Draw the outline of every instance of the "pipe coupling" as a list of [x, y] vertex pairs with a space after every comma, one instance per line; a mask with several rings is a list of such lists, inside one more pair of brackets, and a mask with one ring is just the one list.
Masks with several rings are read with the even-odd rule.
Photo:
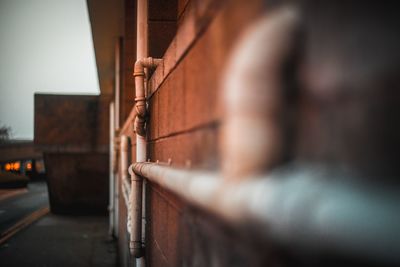
[[145, 136], [146, 132], [146, 126], [145, 128], [146, 122], [146, 121], [144, 117], [140, 116], [139, 117], [139, 113], [137, 117], [136, 115], [134, 126], [134, 130], [137, 134], [141, 136]]
[[143, 118], [146, 117], [147, 113], [147, 111], [146, 104], [144, 100], [137, 100], [137, 98], [135, 100], [136, 102], [135, 109], [138, 117], [139, 116]]
[[130, 250], [131, 255], [135, 257], [135, 258], [139, 258], [143, 256], [143, 252], [142, 243], [141, 241], [130, 241], [130, 246], [129, 244]]
[[154, 68], [161, 64], [163, 60], [161, 59], [149, 57], [141, 59], [140, 59], [136, 61], [134, 67], [134, 71], [133, 76], [145, 76], [144, 68]]

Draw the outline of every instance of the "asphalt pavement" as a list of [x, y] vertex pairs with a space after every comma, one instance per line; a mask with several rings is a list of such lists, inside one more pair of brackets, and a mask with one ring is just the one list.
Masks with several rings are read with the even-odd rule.
[[5, 267], [18, 267], [22, 266], [39, 267], [111, 267], [116, 266], [116, 251], [115, 242], [108, 235], [108, 221], [106, 216], [62, 216], [49, 214], [34, 223], [17, 234], [0, 247], [0, 266]]
[[[114, 240], [109, 237], [108, 232], [108, 220], [106, 216], [63, 216], [52, 214], [42, 215], [47, 213], [42, 212], [40, 216], [36, 216], [37, 221], [31, 220], [28, 226], [21, 227], [14, 231], [11, 237], [0, 245], [0, 267], [7, 267], [34, 266], [41, 267], [49, 266], [66, 267], [90, 267], [94, 266], [105, 267], [116, 266], [116, 245]], [[0, 233], [4, 233], [14, 226], [20, 224], [28, 218], [46, 208], [48, 204], [47, 188], [45, 182], [35, 182], [29, 184], [27, 192], [20, 193], [10, 197], [0, 199]]]
[[49, 205], [48, 200], [47, 187], [45, 181], [39, 181], [35, 182], [32, 182], [28, 184], [26, 192], [5, 199], [0, 201], [0, 237], [4, 233], [14, 225], [27, 216], [32, 213], [36, 211]]

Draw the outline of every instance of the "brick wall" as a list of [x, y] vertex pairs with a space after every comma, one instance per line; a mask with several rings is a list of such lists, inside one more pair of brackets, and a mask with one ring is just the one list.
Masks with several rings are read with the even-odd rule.
[[122, 51], [121, 70], [121, 75], [122, 79], [121, 84], [121, 124], [125, 121], [129, 114], [134, 104], [134, 84], [133, 69], [136, 58], [136, 0], [125, 0], [124, 26], [123, 47]]
[[45, 161], [50, 204], [52, 212], [57, 213], [90, 214], [101, 213], [106, 214], [108, 202], [108, 155], [105, 153], [69, 153], [57, 152], [44, 153], [44, 161]]
[[65, 95], [35, 94], [34, 141], [35, 145], [45, 150], [82, 151], [89, 151], [108, 152], [109, 104], [111, 97], [107, 96], [83, 95]]
[[42, 154], [40, 151], [36, 150], [32, 141], [19, 141], [21, 142], [16, 142], [6, 143], [0, 144], [0, 162], [6, 162], [15, 160], [28, 159], [38, 159], [42, 158]]
[[[172, 165], [181, 167], [190, 164], [192, 168], [217, 170], [219, 166], [218, 145], [218, 134], [221, 122], [221, 113], [218, 97], [220, 90], [220, 79], [232, 46], [242, 30], [263, 11], [263, 1], [254, 1], [248, 6], [244, 0], [205, 1], [201, 0], [179, 0], [177, 4], [177, 30], [163, 56], [164, 64], [156, 69], [149, 81], [149, 93], [148, 158], [152, 161], [166, 162], [171, 159]], [[148, 220], [147, 224], [146, 257], [149, 266], [214, 266], [219, 262], [219, 266], [254, 266], [265, 262], [263, 257], [255, 257], [256, 253], [251, 252], [251, 248], [239, 238], [235, 241], [244, 244], [235, 246], [233, 250], [229, 250], [233, 236], [226, 232], [227, 227], [216, 219], [200, 213], [170, 193], [155, 185], [149, 184], [147, 194], [148, 203], [147, 212]], [[133, 141], [132, 148], [132, 160], [135, 161], [135, 136], [132, 130], [132, 122], [128, 119], [125, 123], [123, 134], [129, 135]], [[157, 38], [151, 39], [152, 22], [150, 22], [149, 48]], [[154, 49], [154, 54], [148, 56], [158, 56], [158, 50]], [[153, 4], [159, 1], [150, 1], [150, 11]], [[232, 264], [235, 260], [239, 260], [239, 265]], [[167, 36], [171, 33], [167, 31]]]
[[109, 166], [108, 153], [109, 131], [109, 104], [112, 96], [103, 95], [99, 96], [71, 95], [59, 95], [35, 94], [35, 123], [34, 142], [36, 147], [43, 151], [48, 183], [51, 211], [59, 213], [105, 213], [107, 209], [108, 197], [108, 170]]
[[[258, 18], [266, 9], [288, 1], [242, 0], [149, 0], [149, 56], [164, 58], [163, 64], [151, 73], [148, 83], [149, 117], [147, 123], [148, 159], [153, 162], [166, 162], [171, 160], [173, 166], [205, 170], [220, 170], [219, 144], [218, 135], [223, 122], [219, 97], [221, 77], [233, 46], [244, 29]], [[148, 266], [348, 266], [372, 266], [356, 262], [363, 259], [341, 259], [336, 255], [329, 255], [330, 251], [318, 251], [318, 255], [303, 254], [302, 248], [295, 244], [281, 248], [279, 244], [260, 239], [260, 228], [248, 229], [238, 229], [215, 217], [186, 203], [178, 197], [155, 184], [149, 183], [146, 190], [146, 212], [147, 220], [145, 257]], [[334, 137], [339, 133], [325, 126], [321, 132], [316, 131], [316, 122], [320, 120], [321, 125], [333, 124], [331, 115], [339, 114], [338, 121], [340, 135], [347, 132], [358, 140], [369, 140], [371, 130], [365, 131], [367, 139], [359, 138], [359, 128], [349, 127], [342, 113], [336, 113], [336, 101], [332, 101], [321, 94], [321, 99], [316, 98], [309, 102], [306, 96], [303, 104], [309, 106], [301, 119], [300, 138], [305, 138], [305, 148], [311, 148], [311, 159], [322, 159], [320, 154], [312, 154], [320, 149], [325, 150], [325, 138]], [[124, 90], [127, 97], [123, 101], [127, 104], [124, 110], [126, 119], [123, 123], [122, 134], [130, 136], [132, 141], [131, 160], [135, 162], [135, 135], [133, 131], [134, 80], [132, 76], [135, 48], [133, 35], [135, 19], [134, 5], [127, 5], [126, 20], [130, 32], [125, 32], [126, 43], [124, 52], [125, 76]], [[306, 22], [314, 26], [323, 33], [321, 38], [313, 41], [317, 44], [327, 40], [335, 33], [347, 40], [348, 32], [343, 33], [340, 27], [326, 31], [326, 27], [322, 27], [318, 19], [313, 20], [305, 14]], [[120, 230], [119, 243], [120, 249], [126, 251], [128, 246], [126, 232], [126, 208], [121, 196], [120, 201]], [[391, 154], [396, 156], [395, 141], [389, 142], [384, 138], [378, 138], [386, 142], [377, 144], [376, 147], [388, 145], [387, 150], [380, 150], [370, 154], [376, 156], [375, 160], [366, 160], [366, 164], [382, 159], [387, 160], [379, 151], [395, 151]], [[365, 149], [371, 152], [371, 142], [366, 142], [367, 146], [360, 145], [360, 150], [352, 149], [357, 155], [354, 159], [362, 159], [369, 153], [359, 153]], [[380, 134], [385, 133], [390, 140], [393, 135], [393, 125], [387, 129], [380, 127], [366, 127], [380, 130]], [[343, 157], [349, 156], [348, 145], [343, 145]], [[333, 38], [340, 48], [347, 51], [340, 39]], [[354, 11], [365, 6], [354, 1]], [[327, 55], [335, 55], [335, 45], [328, 45], [328, 52], [332, 48], [334, 52]], [[318, 52], [314, 58], [319, 59], [326, 51]], [[340, 139], [354, 144], [354, 140], [345, 138]], [[313, 134], [317, 136], [322, 133], [323, 138], [319, 141]], [[328, 158], [332, 156], [330, 149], [326, 149]], [[336, 140], [334, 151], [339, 151]], [[319, 11], [313, 15], [322, 18]], [[316, 60], [316, 66], [325, 61]], [[352, 100], [345, 103], [353, 106]], [[343, 109], [346, 117], [349, 110]], [[329, 114], [326, 120], [323, 111]], [[326, 101], [327, 105], [321, 105], [321, 101]], [[132, 265], [127, 258], [123, 261]], [[396, 49], [387, 54], [395, 54]], [[381, 173], [388, 168], [382, 167]], [[126, 0], [127, 4], [134, 0]], [[360, 62], [365, 63], [362, 56]], [[306, 125], [311, 121], [314, 125]], [[363, 27], [361, 22], [357, 27]]]
[[[148, 138], [149, 158], [153, 161], [167, 162], [170, 158], [174, 166], [184, 166], [189, 163], [193, 168], [206, 169], [215, 169], [219, 168], [218, 141], [218, 133], [221, 122], [221, 112], [218, 100], [220, 78], [233, 43], [247, 24], [255, 19], [262, 9], [261, 1], [246, 5], [247, 1], [179, 1], [180, 13], [177, 33], [164, 56], [164, 68], [157, 68], [150, 81], [150, 114]], [[149, 266], [255, 266], [263, 261], [245, 245], [242, 239], [225, 234], [228, 228], [220, 226], [218, 220], [200, 214], [168, 192], [155, 185], [151, 185], [148, 193], [149, 205], [148, 215], [147, 256]], [[232, 242], [243, 243], [232, 247]]]

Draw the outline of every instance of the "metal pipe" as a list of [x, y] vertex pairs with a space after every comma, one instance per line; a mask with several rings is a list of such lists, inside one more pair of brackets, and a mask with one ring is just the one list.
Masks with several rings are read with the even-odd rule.
[[114, 146], [114, 102], [111, 102], [109, 106], [109, 204], [108, 208], [109, 212], [109, 234], [114, 236], [114, 181], [114, 174], [115, 164], [114, 162], [115, 158], [113, 146]]
[[119, 198], [119, 177], [120, 171], [118, 168], [118, 162], [120, 158], [119, 148], [120, 144], [119, 134], [120, 132], [120, 41], [118, 40], [115, 44], [115, 71], [114, 69], [115, 74], [114, 89], [115, 87], [114, 102], [114, 115], [113, 119], [114, 121], [113, 146], [113, 172], [114, 170], [113, 178], [113, 182], [114, 208], [114, 235], [118, 238], [119, 218], [119, 208], [118, 204]]
[[115, 44], [115, 71], [114, 69], [115, 74], [114, 89], [115, 87], [114, 102], [114, 132], [113, 137], [114, 135], [113, 144], [114, 156], [113, 161], [114, 167], [114, 177], [113, 181], [114, 201], [113, 200], [114, 205], [113, 210], [114, 208], [114, 235], [118, 238], [119, 226], [119, 204], [118, 206], [119, 198], [119, 182], [118, 159], [119, 142], [120, 124], [120, 42], [118, 39]]
[[119, 37], [118, 39], [115, 46], [115, 129], [119, 129], [120, 127], [120, 52], [121, 40]]
[[[136, 92], [135, 105], [136, 114], [134, 127], [136, 134], [136, 162], [145, 162], [147, 153], [146, 148], [146, 132], [145, 125], [147, 113], [145, 90], [145, 68], [154, 68], [163, 61], [160, 59], [154, 59], [150, 57], [137, 60], [134, 67], [135, 87]], [[143, 253], [142, 245], [145, 241], [145, 212], [143, 212], [145, 205], [145, 191], [143, 188], [143, 184], [142, 177], [132, 174], [131, 178], [130, 217], [131, 220], [130, 224], [131, 228], [130, 249], [131, 254], [135, 257], [138, 258], [142, 257]]]
[[114, 162], [115, 166], [114, 171], [114, 186], [113, 184], [114, 192], [114, 234], [117, 238], [118, 237], [119, 229], [119, 204], [118, 206], [119, 200], [119, 191], [120, 169], [120, 165], [118, 164], [120, 157], [120, 150], [119, 148], [120, 144], [119, 131], [117, 128], [114, 133], [114, 140], [113, 144], [114, 156]]
[[[144, 58], [148, 56], [148, 0], [137, 0], [137, 26], [136, 59], [138, 60]], [[142, 162], [146, 161], [147, 154], [146, 147], [146, 141], [145, 134], [141, 135], [136, 132], [136, 162]], [[144, 101], [145, 93], [144, 83], [142, 83], [139, 88], [135, 87], [136, 93], [135, 98], [136, 105], [137, 104], [136, 100], [139, 96], [140, 101]], [[145, 217], [141, 213], [140, 215], [141, 221], [138, 223], [143, 224], [141, 236], [143, 240], [139, 240], [144, 243], [145, 237]], [[136, 260], [136, 266], [145, 267], [145, 257], [142, 257]], [[131, 235], [130, 249], [132, 254], [135, 249], [134, 245], [136, 241], [132, 239]], [[135, 126], [141, 123], [144, 116], [138, 119], [138, 111], [135, 120]], [[137, 180], [142, 178], [135, 176], [132, 180], [132, 185], [134, 184], [133, 179]], [[133, 190], [133, 186], [130, 194], [136, 193], [140, 190]], [[137, 218], [133, 219], [132, 217], [132, 223], [137, 222]], [[139, 186], [142, 185], [138, 182], [134, 182]], [[146, 196], [142, 193], [141, 198], [143, 198]], [[144, 102], [140, 102], [145, 105], [140, 108], [146, 107]], [[135, 85], [136, 87], [136, 81], [137, 77], [135, 77]], [[145, 112], [141, 114], [145, 115]], [[143, 200], [142, 203], [146, 203]]]
[[138, 59], [147, 57], [148, 53], [148, 0], [137, 0], [137, 37], [136, 58], [139, 58]]
[[224, 116], [221, 141], [222, 169], [225, 177], [232, 179], [243, 179], [248, 176], [260, 174], [279, 164], [282, 159], [285, 141], [281, 138], [285, 136], [282, 123], [284, 119], [285, 109], [283, 102], [283, 89], [282, 66], [286, 60], [292, 48], [298, 21], [297, 9], [286, 6], [265, 16], [246, 31], [239, 41], [234, 50], [224, 75], [222, 103], [224, 110]]
[[128, 155], [129, 147], [129, 137], [125, 135], [122, 135], [121, 138], [120, 145], [121, 157], [120, 155], [121, 177], [121, 182], [123, 186], [131, 185], [130, 184], [130, 182], [128, 180], [128, 175], [129, 157], [129, 153]]
[[[149, 58], [145, 58], [137, 60], [134, 67], [135, 87], [135, 94], [136, 92], [135, 103], [136, 114], [135, 123], [135, 131], [139, 136], [144, 137], [146, 133], [145, 130], [145, 121], [147, 113], [146, 101], [145, 92], [145, 68], [153, 68], [157, 67], [161, 62], [162, 64], [162, 59], [155, 59], [151, 57], [147, 57]], [[143, 161], [147, 160], [145, 157]]]
[[121, 154], [120, 159], [121, 173], [120, 171], [122, 193], [126, 207], [128, 212], [127, 223], [127, 229], [128, 233], [131, 233], [131, 229], [130, 206], [131, 201], [130, 200], [130, 189], [131, 185], [128, 177], [129, 155], [129, 137], [125, 135], [121, 136], [120, 148], [120, 152]]
[[[118, 238], [119, 226], [119, 209], [118, 205], [119, 195], [119, 174], [120, 170], [119, 167], [120, 165], [118, 163], [120, 158], [119, 147], [120, 146], [119, 131], [120, 130], [116, 129], [115, 128], [113, 136], [114, 138], [112, 143], [113, 151], [113, 193], [114, 199], [113, 203], [114, 217], [114, 236]], [[114, 116], [115, 114], [115, 109], [114, 110]], [[114, 103], [114, 108], [115, 108], [115, 104]]]
[[[154, 67], [160, 62], [151, 58], [146, 58], [148, 53], [148, 0], [137, 0], [137, 48], [136, 55], [137, 59], [134, 70], [135, 82], [135, 102], [136, 116], [134, 125], [136, 134], [136, 162], [145, 162], [147, 157], [146, 144], [145, 120], [147, 114], [146, 99], [145, 68]], [[142, 255], [142, 247], [145, 242], [145, 226], [146, 222], [145, 213], [145, 189], [143, 189], [143, 182], [141, 176], [133, 175], [131, 179], [131, 229], [130, 250], [132, 255], [140, 258], [136, 260], [136, 266], [145, 266], [145, 259]]]
[[219, 216], [236, 226], [252, 228], [256, 225], [258, 235], [274, 240], [293, 248], [297, 251], [317, 253], [331, 252], [346, 256], [392, 264], [400, 264], [400, 233], [399, 229], [400, 217], [398, 205], [400, 198], [399, 192], [358, 183], [349, 174], [324, 166], [304, 164], [288, 166], [266, 175], [253, 177], [234, 183], [226, 183], [219, 174], [184, 170], [159, 165], [155, 163], [134, 163], [130, 168], [136, 174], [147, 178], [183, 198], [187, 201]]
[[129, 167], [129, 172], [131, 176], [131, 184], [130, 207], [130, 223], [129, 221], [130, 227], [130, 252], [135, 258], [139, 258], [143, 256], [142, 241], [142, 200], [143, 198], [142, 193], [142, 189], [143, 179], [139, 175], [135, 175]]

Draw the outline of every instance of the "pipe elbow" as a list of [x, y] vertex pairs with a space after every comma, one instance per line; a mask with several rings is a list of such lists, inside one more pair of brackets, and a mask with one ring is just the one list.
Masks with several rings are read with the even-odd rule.
[[143, 76], [145, 75], [143, 61], [144, 60], [140, 59], [136, 61], [134, 65], [134, 71], [133, 75], [134, 77], [139, 76]]
[[164, 59], [156, 58], [149, 57], [148, 60], [149, 60], [148, 64], [150, 68], [155, 68], [160, 65], [162, 64], [163, 60]]
[[149, 57], [141, 59], [140, 59], [135, 62], [134, 69], [134, 76], [144, 76], [144, 68], [154, 68], [161, 64], [163, 61], [162, 59], [156, 58]]

